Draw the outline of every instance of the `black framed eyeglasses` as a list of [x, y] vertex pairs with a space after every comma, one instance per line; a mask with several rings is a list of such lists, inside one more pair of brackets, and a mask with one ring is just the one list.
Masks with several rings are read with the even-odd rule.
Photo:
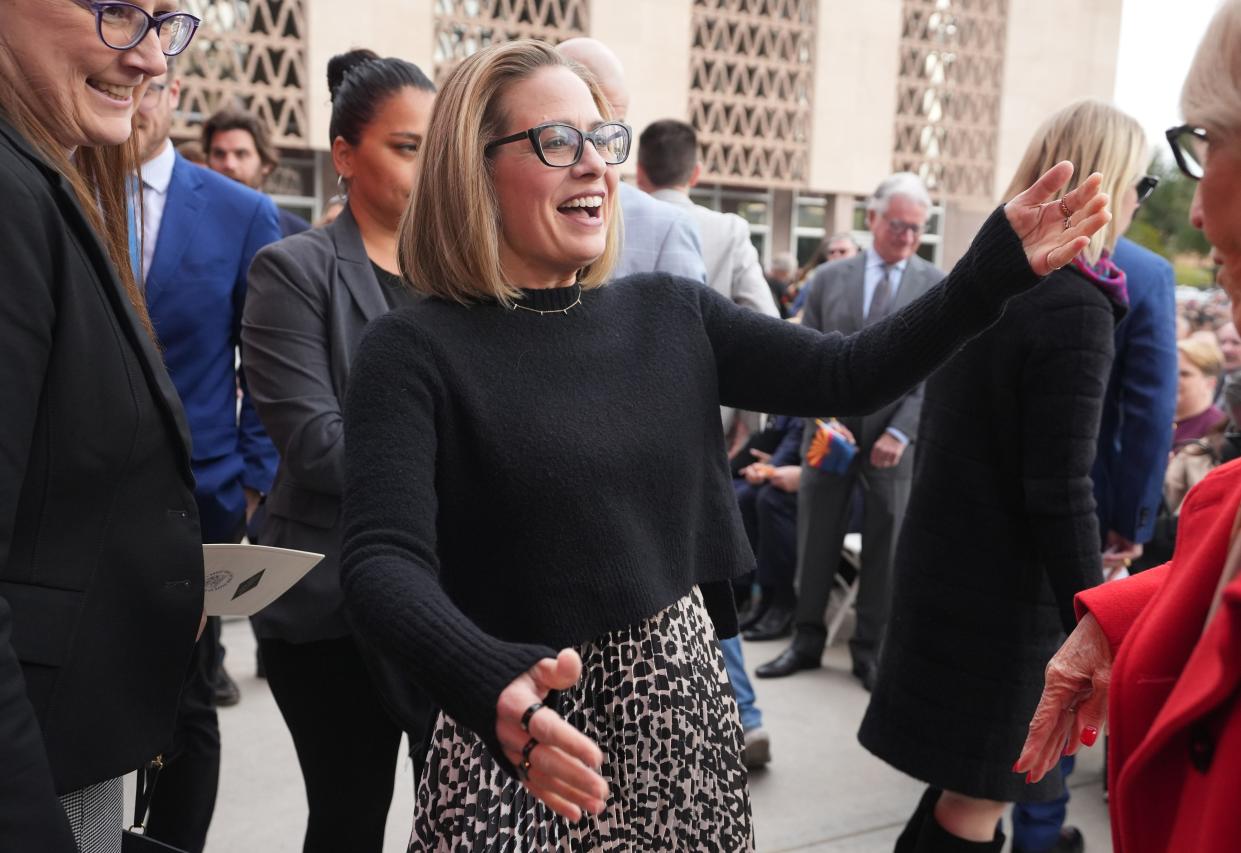
[[1159, 183], [1159, 177], [1152, 175], [1144, 175], [1136, 184], [1137, 203], [1140, 205], [1151, 195]]
[[1208, 141], [1207, 132], [1202, 128], [1186, 124], [1166, 130], [1166, 137], [1171, 147], [1177, 165], [1186, 176], [1193, 180], [1200, 180], [1203, 175]]
[[115, 50], [122, 51], [131, 49], [138, 45], [153, 28], [156, 32], [164, 56], [174, 56], [180, 54], [188, 47], [201, 21], [196, 16], [183, 12], [173, 12], [152, 16], [139, 6], [123, 2], [96, 2], [92, 0], [74, 0], [77, 4], [93, 12], [96, 18], [98, 36], [105, 45]]
[[496, 147], [527, 139], [538, 157], [545, 165], [555, 168], [567, 168], [575, 165], [580, 161], [587, 139], [591, 142], [607, 165], [618, 165], [625, 162], [629, 154], [632, 136], [631, 127], [621, 122], [606, 122], [590, 131], [583, 131], [571, 125], [560, 123], [546, 123], [488, 143], [483, 150], [489, 155]]

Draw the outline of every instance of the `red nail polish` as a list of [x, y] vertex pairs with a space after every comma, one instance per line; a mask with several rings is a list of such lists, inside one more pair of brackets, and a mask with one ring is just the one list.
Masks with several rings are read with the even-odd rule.
[[1026, 784], [1033, 784], [1033, 773], [1032, 771], [1027, 774], [1026, 779]]
[[1018, 762], [1015, 762], [1012, 768], [1012, 772], [1017, 773], [1015, 772], [1020, 772], [1019, 769], [1020, 760], [1016, 761]]
[[1085, 746], [1089, 747], [1093, 746], [1097, 739], [1099, 733], [1097, 728], [1093, 726], [1087, 726], [1082, 729], [1080, 740]]

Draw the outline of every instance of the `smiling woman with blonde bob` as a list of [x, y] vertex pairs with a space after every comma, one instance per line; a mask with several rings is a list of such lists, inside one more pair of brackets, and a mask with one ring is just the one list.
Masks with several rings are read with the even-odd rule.
[[617, 168], [629, 155], [629, 127], [608, 120], [607, 104], [587, 72], [544, 43], [515, 40], [466, 58], [445, 82], [431, 118], [422, 174], [401, 230], [403, 274], [430, 299], [375, 321], [359, 348], [346, 401], [346, 487], [342, 581], [351, 618], [361, 634], [398, 657], [442, 709], [418, 791], [411, 849], [635, 850], [754, 849], [740, 727], [716, 639], [737, 633], [730, 580], [754, 568], [731, 488], [718, 406], [805, 416], [869, 411], [904, 393], [999, 316], [1006, 301], [1076, 255], [1109, 217], [1095, 176], [1064, 197], [1072, 222], [1066, 229], [1055, 193], [1073, 173], [1064, 162], [990, 217], [957, 269], [923, 299], [853, 338], [822, 334], [744, 310], [697, 283], [655, 274], [605, 283], [615, 250]]

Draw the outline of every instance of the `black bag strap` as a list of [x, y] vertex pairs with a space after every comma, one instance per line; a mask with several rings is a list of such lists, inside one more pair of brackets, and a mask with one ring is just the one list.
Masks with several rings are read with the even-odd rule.
[[162, 755], [157, 755], [153, 760], [138, 769], [137, 774], [134, 819], [131, 831], [142, 832], [152, 799], [159, 773], [165, 764]]

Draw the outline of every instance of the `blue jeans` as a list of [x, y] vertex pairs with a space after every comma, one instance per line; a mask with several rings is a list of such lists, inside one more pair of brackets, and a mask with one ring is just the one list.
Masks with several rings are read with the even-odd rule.
[[738, 635], [728, 639], [719, 641], [729, 679], [737, 702], [741, 722], [744, 732], [762, 727], [762, 712], [755, 704], [755, 693], [745, 668], [741, 640]]
[[1047, 802], [1014, 804], [1012, 816], [1014, 847], [1033, 853], [1050, 850], [1058, 841], [1060, 830], [1065, 823], [1069, 798], [1068, 779], [1075, 765], [1075, 756], [1063, 756], [1060, 763], [1060, 771], [1064, 779], [1064, 793], [1060, 798]]

